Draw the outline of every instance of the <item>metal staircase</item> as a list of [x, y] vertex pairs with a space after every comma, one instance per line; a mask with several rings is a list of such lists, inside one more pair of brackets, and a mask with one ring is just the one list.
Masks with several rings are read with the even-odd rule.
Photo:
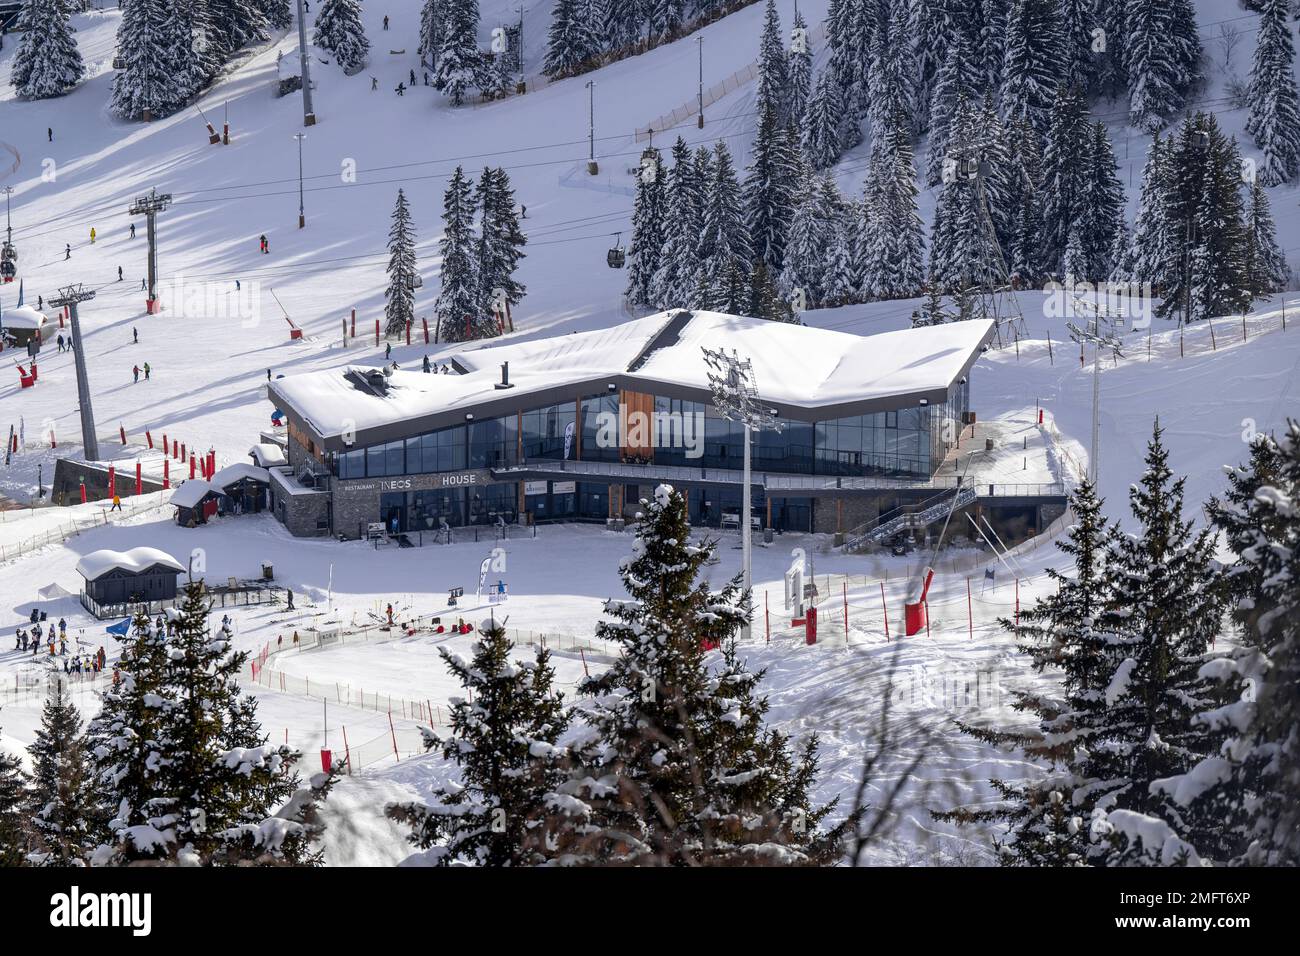
[[845, 553], [852, 553], [870, 544], [877, 544], [902, 531], [921, 529], [944, 518], [952, 511], [974, 503], [978, 496], [974, 485], [964, 485], [956, 489], [954, 502], [954, 493], [945, 491], [916, 505], [908, 506], [891, 511], [847, 534], [842, 548]]

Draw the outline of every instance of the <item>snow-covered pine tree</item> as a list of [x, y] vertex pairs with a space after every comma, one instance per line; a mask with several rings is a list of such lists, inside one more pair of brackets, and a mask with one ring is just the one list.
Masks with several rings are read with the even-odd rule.
[[1112, 272], [1112, 254], [1123, 222], [1125, 195], [1117, 174], [1117, 165], [1104, 123], [1098, 122], [1091, 126], [1087, 143], [1084, 195], [1087, 199], [1082, 205], [1082, 215], [1075, 221], [1079, 229], [1086, 272], [1075, 277], [1096, 283], [1106, 281]]
[[1009, 277], [1021, 287], [1035, 288], [1041, 285], [1044, 275], [1042, 244], [1043, 225], [1042, 198], [1042, 160], [1037, 134], [1026, 118], [1009, 124], [1006, 134], [1009, 164], [1007, 182], [1010, 195], [1006, 250]]
[[680, 33], [685, 16], [686, 0], [647, 0], [646, 9], [648, 35], [661, 43], [671, 39]]
[[1060, 57], [1058, 79], [1048, 91], [1049, 98], [1055, 95], [1055, 85], [1062, 81], [1072, 83], [1088, 96], [1097, 90], [1101, 53], [1093, 48], [1103, 43], [1109, 45], [1109, 38], [1105, 33], [1098, 35], [1093, 32], [1100, 28], [1098, 0], [1060, 0], [1059, 11], [1053, 11], [1053, 17], [1059, 21], [1058, 38]]
[[909, 298], [918, 294], [924, 282], [924, 228], [919, 215], [917, 199], [918, 191], [910, 141], [905, 125], [906, 119], [900, 112], [896, 125], [886, 129], [873, 147], [873, 156], [864, 190], [865, 202], [869, 209], [870, 226], [859, 235], [861, 271], [859, 278], [863, 294], [873, 299]]
[[1079, 755], [1089, 747], [1090, 733], [1102, 719], [1105, 706], [1103, 691], [1115, 663], [1108, 635], [1096, 625], [1106, 604], [1105, 561], [1109, 531], [1094, 484], [1085, 479], [1071, 497], [1072, 526], [1055, 544], [1073, 566], [1069, 575], [1049, 566], [1046, 572], [1057, 588], [1020, 612], [1016, 621], [1000, 619], [1001, 626], [1015, 636], [1017, 647], [1037, 673], [1060, 673], [1060, 684], [1049, 692], [1038, 690], [1015, 693], [1012, 708], [1037, 719], [1036, 733], [1011, 732], [964, 723], [961, 728], [978, 740], [1000, 746], [1014, 745], [1045, 770], [1043, 777], [1025, 782], [995, 779], [991, 782], [1003, 805], [990, 809], [953, 811], [940, 817], [961, 822], [995, 822], [1007, 825], [1007, 837], [997, 843], [1002, 865], [1035, 866], [1082, 866], [1087, 852], [1087, 836], [1082, 807], [1075, 806], [1074, 795], [1084, 796], [1088, 781], [1079, 772]]
[[947, 3], [908, 3], [909, 19], [908, 36], [915, 55], [917, 84], [914, 94], [914, 101], [916, 105], [915, 132], [922, 133], [928, 131], [934, 92], [940, 72], [948, 56], [948, 47], [955, 34], [956, 27]]
[[334, 54], [336, 61], [345, 74], [351, 75], [361, 70], [366, 62], [370, 45], [364, 31], [359, 0], [322, 0], [314, 24], [313, 44]]
[[868, 106], [873, 143], [889, 135], [892, 127], [901, 121], [908, 138], [916, 127], [914, 90], [916, 82], [916, 60], [908, 28], [909, 11], [906, 0], [882, 0], [868, 74], [868, 82], [871, 92]]
[[1089, 781], [1082, 803], [1089, 812], [1089, 859], [1109, 865], [1170, 865], [1197, 862], [1197, 848], [1213, 851], [1223, 841], [1222, 822], [1192, 820], [1176, 811], [1159, 782], [1186, 772], [1221, 746], [1225, 732], [1192, 719], [1214, 700], [1212, 683], [1202, 669], [1223, 618], [1223, 601], [1214, 559], [1214, 535], [1208, 530], [1194, 531], [1191, 522], [1183, 517], [1183, 477], [1174, 480], [1158, 421], [1147, 451], [1145, 473], [1129, 492], [1135, 526], [1134, 532], [1114, 531], [1109, 540], [1105, 562], [1106, 609], [1094, 625], [1107, 634], [1113, 668], [1097, 682], [1105, 707], [1087, 736], [1088, 747], [1078, 766], [1082, 777]]
[[444, 20], [444, 10], [445, 0], [424, 0], [422, 5], [417, 50], [421, 63], [426, 69], [435, 70], [445, 31]]
[[801, 12], [796, 11], [792, 31], [792, 40], [788, 54], [788, 113], [791, 122], [796, 122], [804, 116], [811, 88], [813, 49], [808, 28]]
[[791, 142], [787, 128], [780, 124], [774, 105], [769, 102], [761, 106], [757, 133], [744, 186], [746, 213], [754, 256], [764, 260], [771, 271], [779, 271], [783, 263], [787, 230], [793, 210], [798, 173], [799, 157]]
[[589, 0], [558, 0], [553, 10], [542, 72], [553, 79], [576, 75], [589, 68], [600, 52], [599, 41], [593, 29]]
[[434, 86], [449, 97], [453, 106], [461, 106], [470, 87], [481, 88], [486, 84], [483, 58], [476, 42], [480, 17], [478, 0], [443, 0], [443, 35], [434, 72]]
[[836, 88], [835, 95], [845, 106], [839, 125], [840, 150], [851, 148], [861, 141], [862, 136], [855, 105], [862, 99], [861, 88], [866, 81], [862, 72], [866, 66], [858, 57], [861, 40], [856, 30], [864, 13], [865, 0], [831, 0], [825, 23], [828, 61], [822, 73], [829, 73], [828, 82], [833, 82]]
[[1295, 51], [1290, 29], [1288, 0], [1263, 0], [1261, 23], [1247, 95], [1248, 113], [1246, 129], [1265, 156], [1258, 176], [1266, 187], [1294, 180], [1300, 172], [1300, 104], [1294, 71]]
[[777, 291], [786, 301], [803, 304], [803, 308], [817, 308], [823, 305], [825, 290], [823, 283], [830, 243], [833, 237], [838, 216], [831, 194], [834, 187], [831, 181], [808, 172], [797, 192], [798, 197], [790, 224], [783, 267], [776, 280]]
[[28, 847], [27, 781], [20, 762], [16, 757], [0, 749], [0, 868], [16, 867], [25, 864]]
[[133, 0], [124, 8], [116, 39], [116, 55], [125, 61], [124, 68], [116, 72], [113, 79], [112, 106], [115, 113], [126, 119], [138, 119], [165, 115], [178, 107], [189, 94], [175, 76], [171, 53], [171, 40], [166, 25], [170, 5], [160, 0]]
[[500, 331], [496, 319], [482, 312], [481, 286], [476, 266], [475, 239], [473, 225], [476, 212], [471, 185], [462, 168], [458, 165], [444, 194], [443, 235], [439, 243], [441, 287], [437, 307], [442, 341], [462, 341], [499, 335]]
[[482, 308], [485, 314], [503, 311], [502, 300], [509, 306], [516, 306], [526, 294], [526, 287], [514, 277], [519, 261], [526, 256], [522, 249], [527, 240], [520, 227], [509, 177], [503, 168], [485, 168], [476, 186], [475, 202], [481, 213], [477, 252], [478, 274], [481, 290]]
[[793, 309], [790, 303], [782, 299], [778, 292], [766, 263], [761, 259], [757, 259], [749, 275], [748, 307], [743, 311], [750, 316], [767, 320], [800, 324], [800, 319]]
[[1104, 40], [1104, 49], [1095, 50], [1095, 79], [1094, 90], [1114, 100], [1128, 91], [1127, 59], [1127, 40], [1125, 28], [1128, 0], [1092, 0], [1094, 28], [1102, 31], [1098, 38]]
[[[644, 865], [750, 864], [814, 865], [835, 862], [849, 821], [826, 831], [820, 824], [833, 807], [813, 805], [809, 793], [816, 774], [816, 740], [795, 751], [787, 737], [764, 726], [768, 703], [757, 691], [763, 675], [746, 671], [732, 644], [746, 618], [749, 599], [735, 580], [713, 593], [701, 572], [716, 550], [714, 542], [693, 542], [684, 497], [665, 484], [644, 505], [631, 555], [621, 562], [620, 573], [630, 599], [608, 601], [597, 634], [621, 646], [622, 654], [606, 673], [583, 687], [594, 696], [579, 711], [592, 729], [572, 744], [573, 766], [550, 800], [556, 815], [559, 861], [572, 864], [625, 863]], [[705, 649], [721, 645], [724, 651], [716, 656]]]
[[176, 3], [167, 5], [162, 28], [170, 78], [176, 88], [176, 99], [171, 108], [175, 109], [192, 99], [215, 77], [227, 55], [221, 38], [216, 36], [207, 5], [201, 3]]
[[983, 89], [984, 77], [976, 56], [975, 45], [963, 20], [962, 24], [953, 26], [954, 33], [947, 47], [945, 59], [937, 77], [929, 104], [929, 137], [926, 159], [926, 184], [932, 187], [943, 183], [945, 163], [951, 156], [950, 145], [960, 104], [974, 102]]
[[1247, 286], [1253, 298], [1265, 297], [1286, 287], [1290, 273], [1286, 258], [1277, 244], [1275, 228], [1269, 207], [1269, 200], [1261, 182], [1257, 177], [1250, 185], [1249, 201], [1246, 210], [1246, 245], [1244, 260]]
[[752, 257], [748, 229], [744, 217], [743, 198], [731, 154], [724, 141], [720, 140], [715, 144], [709, 169], [710, 177], [705, 189], [702, 227], [698, 248], [701, 278], [715, 290], [715, 300], [719, 289], [724, 290], [722, 300], [737, 306], [744, 296], [739, 290], [747, 285], [747, 264]]
[[415, 280], [416, 275], [415, 234], [409, 207], [403, 189], [399, 188], [392, 216], [388, 240], [389, 262], [387, 267], [388, 285], [386, 290], [385, 331], [389, 336], [404, 334], [414, 318]]
[[64, 0], [25, 0], [20, 16], [24, 28], [11, 67], [10, 79], [19, 96], [30, 99], [48, 98], [64, 95], [85, 76], [85, 66], [77, 45]]
[[259, 0], [204, 0], [202, 16], [207, 26], [206, 38], [212, 54], [219, 64], [232, 58], [234, 54], [249, 44], [267, 38], [266, 19], [262, 12]]
[[[948, 172], [936, 203], [934, 224], [931, 234], [929, 274], [943, 292], [952, 292], [963, 287], [980, 285], [984, 280], [976, 273], [980, 266], [996, 259], [995, 236], [990, 234], [989, 220], [996, 224], [1001, 217], [997, 173], [1007, 168], [1001, 132], [993, 112], [962, 100], [953, 116]], [[987, 212], [981, 200], [978, 183], [983, 183]], [[975, 175], [981, 163], [991, 175]]]
[[1002, 81], [1007, 41], [1007, 31], [1011, 0], [980, 0], [979, 5], [977, 51], [985, 79], [985, 88], [991, 90], [999, 88]]
[[697, 250], [703, 227], [703, 187], [690, 149], [680, 135], [672, 148], [673, 166], [668, 175], [664, 237], [659, 267], [653, 279], [651, 290], [652, 301], [659, 309], [674, 309], [688, 306], [700, 280]]
[[643, 155], [636, 177], [636, 192], [632, 221], [632, 236], [628, 251], [629, 267], [629, 279], [626, 294], [633, 304], [649, 306], [653, 303], [652, 287], [654, 275], [659, 268], [666, 227], [665, 214], [665, 173], [661, 155], [657, 149], [649, 148]]
[[825, 69], [819, 74], [813, 91], [807, 103], [804, 119], [800, 127], [801, 145], [804, 158], [813, 169], [819, 170], [828, 169], [838, 161], [841, 154], [841, 127], [844, 111], [839, 87], [830, 69]]
[[1008, 120], [1027, 119], [1041, 136], [1047, 133], [1057, 88], [1063, 78], [1072, 83], [1075, 79], [1061, 74], [1062, 59], [1059, 10], [1054, 0], [1015, 0], [1009, 14], [1000, 96], [1003, 114]]
[[834, 307], [855, 303], [859, 298], [859, 284], [856, 280], [853, 258], [854, 227], [856, 222], [844, 214], [831, 223], [824, 266], [820, 282], [823, 307]]
[[926, 283], [923, 289], [925, 300], [922, 305], [912, 312], [910, 323], [912, 328], [918, 328], [944, 324], [950, 319], [943, 307], [943, 299], [939, 292], [937, 283], [931, 281]]
[[28, 750], [33, 766], [28, 812], [33, 831], [31, 862], [49, 866], [83, 865], [93, 847], [94, 809], [97, 803], [93, 774], [82, 734], [82, 721], [77, 709], [68, 696], [64, 683], [56, 678], [44, 705], [40, 725]]
[[1062, 280], [1068, 288], [1073, 289], [1078, 284], [1088, 281], [1089, 273], [1089, 259], [1084, 238], [1084, 231], [1081, 221], [1076, 221], [1071, 227], [1064, 255], [1062, 257], [1060, 269]]
[[1196, 30], [1194, 14], [1187, 0], [1127, 0], [1124, 16], [1124, 38], [1125, 62], [1130, 98], [1129, 112], [1132, 124], [1148, 132], [1161, 129], [1168, 118], [1184, 105], [1188, 91], [1198, 79], [1198, 63], [1202, 52]]
[[[1242, 695], [1224, 713], [1209, 712], [1201, 719], [1219, 724], [1248, 718], [1245, 731], [1236, 733], [1222, 751], [1233, 763], [1232, 784], [1198, 799], [1202, 813], [1221, 816], [1225, 811], [1238, 825], [1246, 845], [1237, 862], [1249, 865], [1294, 866], [1300, 864], [1300, 708], [1300, 593], [1294, 583], [1300, 576], [1300, 445], [1300, 423], [1291, 421], [1281, 442], [1260, 438], [1254, 444], [1251, 467], [1235, 476], [1226, 501], [1211, 509], [1211, 517], [1227, 535], [1227, 543], [1237, 558], [1226, 573], [1234, 597], [1233, 616], [1247, 641], [1247, 649], [1235, 658], [1237, 678], [1254, 681], [1254, 693]], [[1199, 784], [1224, 777], [1223, 769], [1212, 757], [1188, 776]]]
[[1060, 272], [1064, 255], [1075, 223], [1082, 218], [1091, 199], [1087, 191], [1090, 170], [1088, 145], [1092, 135], [1087, 116], [1087, 104], [1077, 88], [1060, 87], [1053, 105], [1042, 157], [1043, 176], [1042, 183], [1043, 209], [1042, 264], [1048, 272]]
[[292, 25], [293, 21], [289, 0], [257, 0], [257, 6], [268, 26], [276, 30], [286, 30]]
[[784, 126], [791, 122], [791, 105], [789, 64], [784, 43], [782, 38], [780, 21], [774, 0], [767, 0], [761, 36], [758, 61], [757, 108], [761, 116], [766, 109], [771, 108], [779, 125]]
[[523, 866], [542, 864], [549, 859], [546, 797], [564, 780], [561, 762], [565, 750], [556, 744], [569, 721], [561, 695], [556, 692], [549, 651], [541, 648], [531, 660], [512, 659], [515, 649], [503, 625], [492, 620], [483, 622], [469, 659], [440, 647], [439, 652], [447, 669], [458, 680], [468, 696], [452, 698], [450, 733], [440, 738], [432, 728], [421, 727], [426, 749], [439, 751], [443, 759], [457, 768], [456, 780], [435, 790], [428, 802], [388, 805], [387, 816], [413, 826], [410, 842], [427, 851], [425, 858], [436, 865]]
[[1123, 262], [1116, 264], [1116, 280], [1126, 282], [1148, 283], [1157, 294], [1172, 284], [1179, 269], [1182, 247], [1178, 242], [1174, 195], [1170, 182], [1173, 174], [1170, 169], [1172, 143], [1156, 133], [1148, 150], [1141, 183], [1138, 209], [1130, 242]]

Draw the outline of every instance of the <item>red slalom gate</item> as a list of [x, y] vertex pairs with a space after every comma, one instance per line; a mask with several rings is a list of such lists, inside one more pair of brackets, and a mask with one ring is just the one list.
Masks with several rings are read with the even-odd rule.
[[918, 633], [924, 627], [928, 627], [928, 616], [926, 612], [926, 599], [934, 574], [933, 568], [927, 568], [921, 591], [915, 602], [905, 603], [905, 636], [912, 636]]
[[807, 610], [805, 620], [806, 644], [811, 645], [815, 644], [817, 639], [817, 611], [815, 606], [810, 606]]
[[136, 462], [135, 467], [135, 495], [140, 495], [143, 493], [142, 482], [142, 465], [140, 462]]
[[170, 459], [164, 457], [163, 462], [163, 486], [164, 490], [170, 489], [170, 476], [169, 471]]

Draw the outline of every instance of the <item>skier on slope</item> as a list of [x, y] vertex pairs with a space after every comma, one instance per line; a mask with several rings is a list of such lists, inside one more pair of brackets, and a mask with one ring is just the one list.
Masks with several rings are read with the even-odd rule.
[[90, 243], [94, 244], [96, 237], [96, 231], [94, 227], [90, 227]]
[[144, 364], [143, 368], [145, 375], [145, 379], [147, 382], [150, 378], [151, 373], [151, 369], [150, 364], [146, 361]]
[[431, 373], [431, 367], [430, 360], [426, 354], [423, 359], [423, 373]]
[[134, 325], [132, 329], [133, 339], [133, 344], [138, 344], [138, 330]]
[[133, 379], [134, 383], [138, 383], [139, 379], [140, 369], [138, 365], [133, 366]]
[[119, 282], [123, 281], [123, 268], [120, 266], [117, 267], [118, 275], [118, 280]]
[[136, 228], [134, 222], [130, 224], [130, 229], [129, 238], [134, 239], [135, 237], [135, 232]]
[[70, 258], [71, 251], [70, 246], [70, 242], [65, 245], [65, 260], [71, 259]]
[[385, 355], [386, 360], [390, 359], [392, 350], [391, 347], [391, 342], [386, 343], [386, 357]]

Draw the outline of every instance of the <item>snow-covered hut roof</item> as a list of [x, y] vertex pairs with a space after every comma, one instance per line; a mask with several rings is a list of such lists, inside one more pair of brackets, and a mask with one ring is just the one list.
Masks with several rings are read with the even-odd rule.
[[139, 573], [155, 566], [161, 566], [179, 573], [187, 570], [175, 558], [158, 549], [141, 546], [122, 552], [105, 549], [94, 551], [82, 557], [76, 565], [76, 570], [88, 581], [95, 580], [112, 570], [118, 569]]
[[175, 490], [170, 500], [171, 505], [184, 508], [196, 508], [204, 497], [208, 494], [218, 490], [205, 480], [198, 478], [193, 478], [185, 481]]
[[7, 329], [15, 329], [34, 330], [48, 324], [49, 320], [44, 314], [33, 307], [26, 305], [3, 309], [0, 313], [0, 325]]
[[[969, 369], [993, 334], [993, 321], [981, 320], [886, 332], [868, 336], [711, 312], [662, 312], [610, 328], [526, 342], [472, 349], [456, 354], [452, 363], [461, 374], [433, 374], [398, 369], [382, 375], [374, 368], [348, 367], [287, 377], [268, 385], [272, 400], [298, 418], [332, 450], [341, 450], [343, 434], [352, 432], [360, 446], [466, 421], [468, 413], [480, 418], [606, 392], [609, 386], [706, 402], [712, 400], [702, 348], [733, 350], [752, 361], [760, 397], [787, 418], [814, 421], [945, 400], [948, 390]], [[508, 363], [508, 388], [502, 380], [501, 364]]]
[[248, 453], [254, 460], [257, 465], [263, 468], [269, 468], [287, 464], [287, 460], [283, 449], [278, 445], [268, 442], [255, 444], [250, 448]]
[[266, 484], [270, 484], [270, 475], [266, 468], [256, 466], [246, 462], [235, 462], [216, 471], [208, 483], [214, 489], [221, 490], [241, 480], [249, 479]]

